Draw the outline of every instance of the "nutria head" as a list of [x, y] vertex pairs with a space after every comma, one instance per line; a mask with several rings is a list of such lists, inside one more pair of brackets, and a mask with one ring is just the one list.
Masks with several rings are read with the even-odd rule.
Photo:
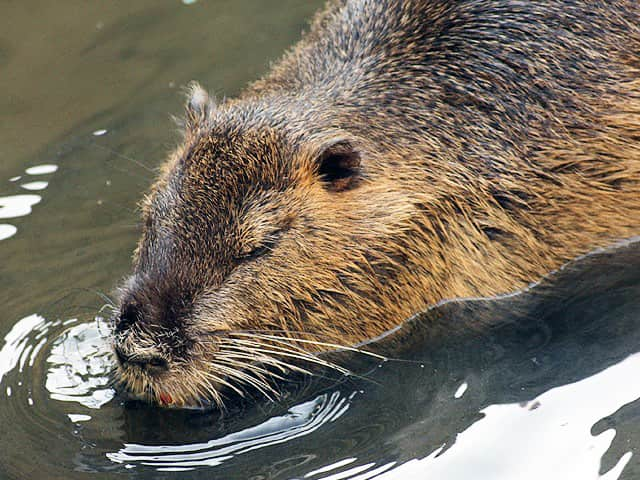
[[346, 132], [316, 125], [301, 134], [281, 127], [265, 105], [257, 109], [248, 102], [236, 102], [215, 106], [202, 89], [195, 86], [187, 106], [184, 142], [165, 164], [161, 176], [143, 203], [144, 230], [134, 257], [134, 272], [122, 288], [114, 339], [121, 377], [130, 389], [162, 403], [195, 404], [201, 401], [218, 400], [222, 387], [241, 390], [246, 382], [267, 390], [262, 365], [280, 370], [304, 367], [298, 357], [320, 350], [331, 344], [350, 345], [381, 333], [390, 325], [399, 323], [421, 299], [406, 291], [404, 282], [393, 279], [409, 269], [397, 247], [413, 208], [406, 192], [395, 188], [370, 145]]

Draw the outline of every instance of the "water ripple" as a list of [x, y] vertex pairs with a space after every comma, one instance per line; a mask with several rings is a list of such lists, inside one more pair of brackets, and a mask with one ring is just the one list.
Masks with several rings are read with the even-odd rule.
[[[24, 378], [32, 378], [32, 372], [25, 372], [26, 368], [32, 369], [37, 362], [39, 368], [42, 363], [48, 366], [46, 375], [45, 386], [50, 398], [59, 401], [76, 402], [88, 408], [98, 408], [113, 398], [114, 392], [108, 385], [110, 372], [113, 366], [110, 350], [98, 323], [78, 323], [77, 319], [49, 321], [37, 314], [32, 314], [18, 321], [4, 338], [4, 344], [0, 350], [0, 380], [14, 372], [20, 387]], [[11, 396], [12, 388], [11, 383], [5, 380], [7, 396]], [[41, 361], [36, 361], [42, 352], [46, 357]], [[34, 378], [32, 382], [36, 383], [40, 379]]]
[[152, 466], [159, 470], [185, 470], [203, 466], [217, 466], [237, 456], [259, 449], [287, 442], [310, 434], [325, 424], [335, 421], [347, 411], [355, 395], [355, 391], [345, 398], [338, 390], [330, 394], [323, 394], [310, 401], [299, 404], [289, 409], [286, 414], [270, 418], [261, 424], [202, 443], [175, 445], [157, 445], [125, 444], [124, 448], [112, 453], [107, 453], [107, 458], [116, 463], [137, 464]]
[[112, 399], [115, 393], [109, 386], [109, 374], [113, 366], [113, 360], [110, 351], [102, 333], [93, 324], [78, 324], [66, 331], [54, 341], [47, 361], [49, 365], [45, 386], [50, 393], [50, 397], [56, 400], [77, 402], [89, 408], [97, 409]]

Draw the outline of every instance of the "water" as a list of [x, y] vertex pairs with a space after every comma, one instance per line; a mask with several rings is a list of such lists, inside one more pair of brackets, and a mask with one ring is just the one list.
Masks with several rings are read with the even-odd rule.
[[195, 78], [220, 95], [233, 95], [297, 38], [308, 17], [323, 2], [267, 1], [181, 1], [156, 3], [76, 5], [10, 3], [3, 6], [0, 35], [0, 95], [0, 233], [0, 305], [0, 478], [110, 479], [115, 478], [271, 479], [542, 478], [639, 478], [640, 387], [636, 379], [640, 363], [640, 242], [583, 258], [542, 284], [504, 298], [445, 303], [415, 318], [368, 348], [393, 358], [387, 361], [355, 354], [338, 356], [360, 375], [309, 380], [290, 386], [281, 402], [243, 405], [224, 413], [162, 409], [126, 402], [110, 388], [109, 375], [114, 363], [107, 345], [102, 297], [128, 272], [131, 252], [139, 233], [136, 203], [153, 176], [153, 170], [177, 139], [168, 114], [180, 112], [180, 87]]

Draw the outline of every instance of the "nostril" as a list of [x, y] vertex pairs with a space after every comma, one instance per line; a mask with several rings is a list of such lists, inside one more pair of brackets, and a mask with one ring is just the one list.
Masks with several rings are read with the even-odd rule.
[[133, 356], [128, 358], [128, 364], [137, 367], [150, 373], [157, 373], [168, 370], [168, 362], [164, 358], [156, 356], [146, 356], [142, 357], [138, 356]]
[[151, 357], [148, 361], [148, 365], [153, 368], [159, 370], [164, 370], [168, 369], [168, 363], [164, 358], [160, 357]]
[[168, 364], [167, 360], [159, 356], [150, 356], [128, 355], [123, 350], [118, 347], [115, 348], [115, 353], [119, 362], [124, 366], [133, 366], [152, 372], [158, 372], [168, 370]]
[[135, 305], [129, 304], [123, 308], [121, 313], [116, 322], [115, 331], [116, 333], [120, 333], [125, 331], [131, 328], [131, 326], [137, 322], [139, 315], [139, 310]]

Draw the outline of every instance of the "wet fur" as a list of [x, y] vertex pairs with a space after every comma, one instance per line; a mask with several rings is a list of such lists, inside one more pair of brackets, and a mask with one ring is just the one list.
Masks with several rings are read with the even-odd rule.
[[[162, 174], [144, 203], [145, 228], [134, 261], [134, 274], [122, 290], [122, 310], [135, 305], [135, 326], [115, 336], [116, 345], [133, 355], [149, 349], [167, 360], [170, 370], [160, 376], [122, 369], [122, 378], [133, 390], [157, 399], [159, 390], [173, 392], [174, 403], [190, 404], [219, 395], [224, 382], [240, 385], [251, 382], [220, 369], [219, 355], [234, 342], [232, 332], [276, 332], [279, 338], [298, 338], [350, 345], [379, 334], [443, 298], [493, 295], [514, 290], [588, 251], [640, 233], [640, 8], [635, 0], [537, 2], [360, 0], [331, 3], [314, 21], [308, 34], [262, 79], [251, 85], [240, 97], [217, 104], [199, 86], [193, 86], [187, 107], [184, 141], [163, 166]], [[351, 184], [334, 186], [319, 176], [319, 161], [336, 147], [347, 151], [361, 162]], [[235, 359], [234, 369], [258, 372], [256, 361], [266, 363], [254, 347]], [[322, 344], [288, 343], [299, 353], [322, 350]], [[274, 349], [266, 357], [294, 365]], [[264, 350], [275, 341], [256, 337]]]

